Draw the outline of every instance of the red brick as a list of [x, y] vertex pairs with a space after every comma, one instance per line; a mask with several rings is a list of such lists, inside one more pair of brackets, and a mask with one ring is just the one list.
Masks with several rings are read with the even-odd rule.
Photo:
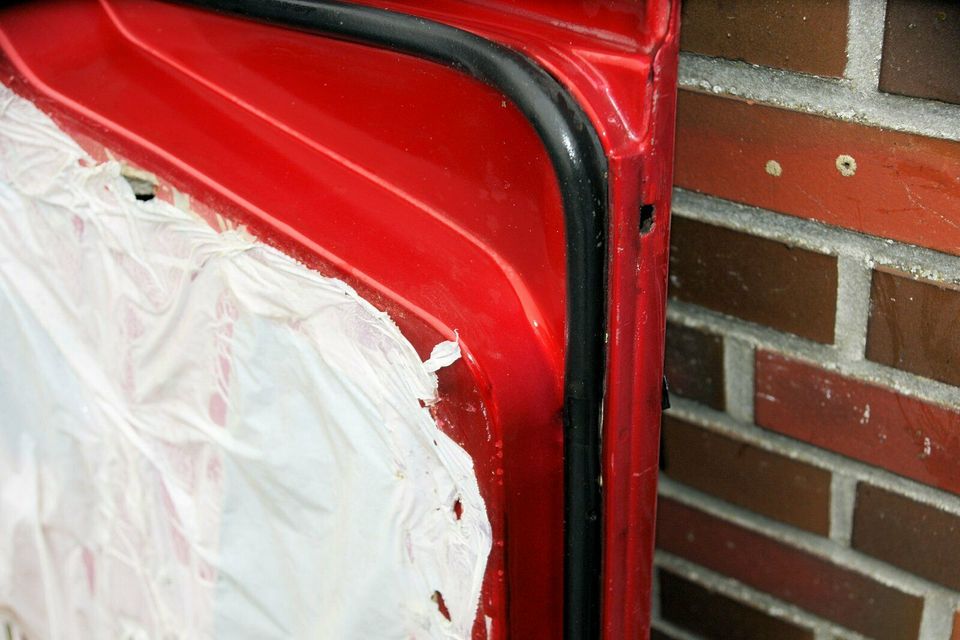
[[956, 463], [960, 458], [960, 413], [899, 394], [889, 389], [869, 384], [771, 353], [758, 351], [756, 357], [755, 419], [759, 425], [812, 444], [951, 492], [960, 493], [960, 474]]
[[[954, 254], [960, 254], [960, 226], [955, 222], [960, 205], [960, 143], [881, 129], [683, 89], [679, 92], [676, 149], [675, 181], [678, 186], [740, 202]], [[854, 175], [842, 176], [836, 163], [841, 155], [851, 156], [857, 164]], [[778, 162], [782, 172], [776, 178], [764, 169], [770, 160]]]
[[674, 574], [661, 570], [659, 574], [661, 610], [661, 615], [665, 620], [705, 638], [729, 640], [747, 640], [761, 638], [774, 638], [778, 640], [814, 640], [812, 631], [773, 617], [763, 612], [711, 591]]
[[960, 103], [960, 4], [955, 0], [888, 0], [880, 78], [880, 89], [887, 92]]
[[860, 484], [857, 491], [852, 540], [852, 546], [862, 552], [956, 591], [960, 591], [960, 554], [957, 549], [960, 538], [960, 517], [867, 484]]
[[960, 288], [915, 279], [907, 275], [889, 271], [874, 271], [872, 279], [871, 300], [866, 353], [868, 359], [923, 376], [960, 386], [960, 332], [956, 331], [960, 310]]
[[830, 472], [758, 448], [703, 429], [669, 416], [665, 416], [662, 435], [664, 444], [663, 468], [666, 475], [682, 483], [773, 519], [822, 535], [829, 534]]
[[833, 341], [835, 318], [837, 277], [836, 258], [790, 246], [783, 243], [684, 218], [676, 217], [672, 222], [670, 264], [670, 297], [828, 344]]
[[665, 371], [670, 387], [671, 394], [691, 399], [716, 409], [724, 410], [724, 392], [723, 341], [719, 335], [672, 323], [668, 323], [666, 334]]
[[846, 63], [848, 5], [845, 0], [774, 0], [766, 2], [730, 2], [722, 0], [684, 0], [682, 7], [681, 49], [697, 53], [744, 61], [749, 63], [827, 76], [842, 76]]
[[950, 640], [960, 640], [960, 610], [954, 614], [954, 618], [953, 627]]
[[658, 512], [658, 545], [661, 549], [728, 576], [859, 633], [880, 640], [901, 640], [917, 637], [923, 606], [922, 599], [879, 583], [865, 576], [672, 500], [661, 497]]

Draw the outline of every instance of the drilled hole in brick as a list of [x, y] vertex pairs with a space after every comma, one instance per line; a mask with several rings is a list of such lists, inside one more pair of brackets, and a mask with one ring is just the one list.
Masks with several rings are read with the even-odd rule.
[[857, 167], [856, 159], [848, 155], [842, 154], [837, 157], [835, 162], [837, 169], [843, 177], [848, 177], [852, 176], [856, 173]]
[[431, 597], [431, 598], [436, 604], [440, 613], [443, 617], [449, 621], [452, 620], [448, 609], [444, 601], [443, 595], [439, 591], [435, 591]]
[[652, 230], [654, 223], [654, 218], [655, 208], [653, 204], [643, 204], [640, 209], [640, 217], [639, 230], [641, 234], [645, 234]]
[[462, 518], [463, 508], [461, 500], [458, 497], [453, 504], [453, 509], [456, 519], [459, 520]]

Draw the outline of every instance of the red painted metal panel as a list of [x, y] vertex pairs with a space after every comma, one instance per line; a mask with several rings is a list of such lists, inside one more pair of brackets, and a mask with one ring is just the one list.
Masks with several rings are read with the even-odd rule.
[[[495, 536], [474, 637], [560, 638], [563, 634], [563, 399], [566, 255], [563, 208], [553, 167], [533, 127], [506, 96], [458, 71], [410, 55], [154, 0], [51, 0], [6, 8], [0, 15], [5, 83], [34, 100], [71, 132], [96, 140], [207, 204], [248, 225], [256, 234], [325, 273], [345, 278], [372, 302], [389, 311], [421, 352], [458, 331], [466, 358], [442, 373], [438, 422], [473, 455]], [[608, 166], [608, 344], [603, 433], [603, 638], [645, 637], [648, 632], [673, 135], [678, 5], [664, 1], [587, 4], [536, 2], [397, 2], [375, 4], [446, 23], [517, 49], [551, 72], [580, 103], [602, 141]], [[641, 209], [654, 219], [643, 224]]]

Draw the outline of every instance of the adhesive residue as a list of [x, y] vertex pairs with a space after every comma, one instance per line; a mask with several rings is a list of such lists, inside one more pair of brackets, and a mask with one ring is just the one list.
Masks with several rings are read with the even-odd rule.
[[459, 356], [456, 343], [438, 345], [427, 367], [391, 320], [338, 280], [321, 277], [279, 252], [236, 231], [217, 232], [192, 215], [157, 199], [138, 202], [115, 161], [97, 165], [33, 105], [0, 86], [0, 330], [5, 350], [0, 362], [0, 610], [31, 638], [469, 638], [492, 538], [470, 456], [439, 430], [425, 405], [436, 398], [436, 370]]

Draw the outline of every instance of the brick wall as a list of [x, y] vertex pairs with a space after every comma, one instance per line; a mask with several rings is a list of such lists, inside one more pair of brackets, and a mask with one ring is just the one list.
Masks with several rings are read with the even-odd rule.
[[768, 2], [685, 0], [683, 14], [667, 357], [674, 402], [664, 421], [654, 616], [655, 638], [960, 639], [960, 417], [960, 3], [943, 0], [780, 0]]

